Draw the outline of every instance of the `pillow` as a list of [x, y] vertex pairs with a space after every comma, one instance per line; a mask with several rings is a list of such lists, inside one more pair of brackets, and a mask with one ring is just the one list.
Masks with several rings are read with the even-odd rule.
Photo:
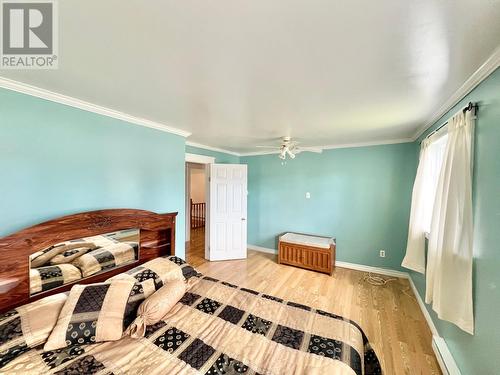
[[79, 248], [71, 249], [62, 253], [59, 254], [50, 259], [50, 264], [52, 265], [65, 264], [70, 263], [77, 258], [83, 255], [92, 249], [88, 247], [81, 247]]
[[176, 256], [168, 256], [165, 258], [177, 265], [181, 270], [181, 272], [186, 281], [188, 281], [191, 277], [195, 276], [199, 276], [200, 274], [198, 271], [185, 261], [182, 259]]
[[[179, 258], [173, 257], [160, 257], [147, 262], [128, 271], [115, 276], [107, 280], [123, 279], [134, 280], [132, 281], [140, 282], [144, 289], [146, 296], [150, 295], [161, 288], [165, 283], [174, 280], [185, 280], [185, 276], [183, 274], [183, 269], [188, 270], [187, 268], [183, 268], [172, 259], [178, 259], [178, 262], [187, 265], [187, 264]], [[194, 274], [198, 274], [195, 270]]]
[[124, 330], [135, 318], [138, 306], [145, 298], [143, 289], [140, 284], [129, 280], [114, 280], [110, 282], [84, 285], [76, 285], [72, 288], [59, 316], [58, 320], [44, 347], [44, 351], [59, 349], [75, 344], [81, 345], [107, 341], [115, 341], [121, 338]]
[[108, 239], [104, 239], [101, 243], [108, 241], [107, 245], [102, 245], [98, 248], [88, 252], [77, 258], [72, 263], [73, 265], [80, 269], [83, 277], [87, 277], [108, 269], [134, 262], [136, 259], [136, 250], [134, 246], [128, 243], [113, 242]]
[[67, 251], [74, 249], [85, 247], [89, 249], [95, 249], [96, 245], [91, 242], [84, 242], [64, 242], [50, 247], [41, 251], [35, 253], [30, 256], [31, 263], [31, 267], [34, 268], [42, 266], [48, 263], [52, 258], [61, 253]]
[[134, 338], [144, 337], [146, 326], [158, 323], [184, 295], [186, 288], [184, 281], [180, 280], [174, 280], [169, 282], [168, 282], [156, 292], [143, 301], [139, 307], [137, 313], [137, 317], [131, 325], [124, 332]]
[[56, 323], [59, 315], [67, 298], [66, 294], [60, 293], [19, 307], [0, 316], [0, 368], [2, 367], [20, 355], [32, 348], [45, 343]]

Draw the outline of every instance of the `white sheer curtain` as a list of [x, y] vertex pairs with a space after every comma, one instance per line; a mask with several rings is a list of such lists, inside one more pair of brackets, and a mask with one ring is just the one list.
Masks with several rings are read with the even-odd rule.
[[426, 303], [431, 303], [440, 318], [451, 322], [472, 335], [474, 330], [472, 292], [472, 264], [473, 260], [472, 247], [473, 232], [472, 211], [472, 152], [474, 125], [473, 115], [470, 110], [464, 113], [460, 111], [448, 122], [448, 140], [438, 181], [432, 217], [427, 262], [426, 289]]
[[402, 266], [421, 273], [425, 272], [425, 227], [424, 223], [426, 214], [426, 206], [428, 202], [425, 198], [427, 189], [429, 185], [425, 183], [430, 170], [429, 153], [430, 139], [424, 139], [421, 144], [420, 157], [415, 181], [413, 186], [411, 208], [406, 254], [402, 262]]
[[421, 273], [425, 273], [425, 234], [430, 232], [432, 215], [436, 191], [438, 180], [448, 136], [447, 134], [438, 133], [432, 137], [424, 139], [421, 144], [419, 163], [412, 193], [411, 211], [406, 254], [402, 262], [402, 266]]

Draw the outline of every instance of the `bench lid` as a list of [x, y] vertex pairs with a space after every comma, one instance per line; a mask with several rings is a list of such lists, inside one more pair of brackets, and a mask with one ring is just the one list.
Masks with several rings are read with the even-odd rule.
[[328, 237], [316, 236], [289, 232], [280, 236], [279, 240], [284, 242], [303, 245], [328, 249], [331, 245], [335, 243], [334, 237]]

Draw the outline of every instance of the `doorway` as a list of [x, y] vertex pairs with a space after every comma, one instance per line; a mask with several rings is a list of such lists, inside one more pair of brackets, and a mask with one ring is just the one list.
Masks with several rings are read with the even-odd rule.
[[247, 257], [247, 166], [243, 164], [214, 164], [215, 158], [186, 153], [186, 209], [186, 260], [194, 266], [198, 266], [208, 261], [243, 259]]
[[206, 255], [207, 248], [206, 244], [207, 234], [209, 227], [208, 213], [209, 209], [208, 179], [209, 165], [215, 162], [214, 158], [200, 155], [190, 154], [186, 154], [186, 170], [186, 189], [185, 194], [186, 200], [185, 204], [186, 220], [186, 242], [185, 246], [186, 252], [186, 260], [195, 267], [200, 265], [208, 261]]
[[203, 164], [187, 162], [186, 165], [186, 171], [189, 181], [189, 189], [186, 195], [188, 199], [187, 206], [187, 217], [189, 214], [189, 224], [186, 248], [186, 260], [191, 264], [195, 266], [205, 262], [205, 244], [206, 222], [206, 184], [205, 167]]

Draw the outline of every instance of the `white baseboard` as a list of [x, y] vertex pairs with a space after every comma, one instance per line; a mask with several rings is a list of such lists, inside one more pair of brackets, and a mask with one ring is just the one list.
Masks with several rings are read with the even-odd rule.
[[409, 277], [408, 273], [384, 268], [365, 265], [347, 262], [340, 261], [336, 261], [335, 264], [336, 267], [346, 268], [360, 271], [374, 273], [383, 275], [388, 276], [404, 278], [408, 278]]
[[445, 341], [442, 337], [438, 336], [433, 336], [432, 347], [444, 375], [462, 375]]
[[[408, 279], [418, 304], [431, 331], [433, 336], [432, 343], [432, 347], [437, 358], [439, 364], [444, 375], [459, 375], [461, 374], [451, 353], [444, 339], [440, 337], [437, 329], [411, 277], [409, 273], [405, 272], [353, 263], [340, 261], [336, 261], [336, 266], [355, 270], [380, 274], [393, 277], [398, 277]], [[248, 243], [247, 248], [253, 250], [271, 254], [277, 254], [277, 250], [275, 249], [249, 244]]]
[[460, 375], [461, 373], [444, 339], [440, 336], [438, 331], [423, 300], [422, 299], [410, 275], [408, 274], [409, 282], [416, 299], [433, 336], [432, 341], [432, 347], [437, 359], [442, 372], [445, 375]]
[[409, 282], [416, 299], [423, 314], [431, 331], [433, 336], [439, 336], [438, 330], [437, 329], [431, 317], [429, 312], [426, 307], [424, 302], [421, 297], [411, 277], [408, 275]]
[[[405, 272], [397, 271], [389, 269], [370, 266], [340, 261], [336, 261], [335, 265], [342, 268], [347, 268], [366, 272], [370, 272], [394, 277], [409, 278], [409, 274]], [[268, 248], [255, 245], [251, 244], [247, 244], [248, 249], [266, 253], [273, 254], [277, 254], [278, 252], [276, 249]]]
[[277, 254], [277, 250], [269, 248], [259, 246], [250, 244], [247, 244], [247, 249], [272, 254]]

